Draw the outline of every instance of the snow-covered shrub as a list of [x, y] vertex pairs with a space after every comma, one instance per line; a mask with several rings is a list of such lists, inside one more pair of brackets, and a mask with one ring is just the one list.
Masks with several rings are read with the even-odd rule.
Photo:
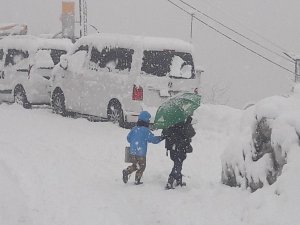
[[291, 149], [300, 149], [300, 85], [296, 86], [292, 95], [288, 97], [276, 96], [264, 99], [259, 102], [255, 105], [246, 109], [241, 121], [240, 131], [234, 137], [226, 148], [222, 156], [222, 183], [230, 186], [246, 188], [254, 191], [264, 186], [273, 184], [281, 174], [284, 166], [288, 162], [288, 156]]

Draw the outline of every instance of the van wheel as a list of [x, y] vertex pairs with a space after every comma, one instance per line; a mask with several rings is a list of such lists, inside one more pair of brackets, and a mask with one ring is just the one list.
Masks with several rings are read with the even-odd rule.
[[17, 86], [14, 91], [14, 102], [20, 105], [21, 105], [26, 109], [27, 109], [31, 108], [31, 104], [28, 102], [25, 90], [24, 89], [22, 86]]
[[125, 127], [125, 124], [123, 112], [121, 105], [117, 100], [112, 100], [109, 104], [108, 106], [107, 113], [108, 120], [114, 123], [115, 124], [119, 124], [120, 127]]
[[59, 91], [58, 91], [54, 93], [52, 99], [52, 104], [53, 112], [57, 114], [59, 114], [63, 116], [66, 116], [67, 114], [65, 107], [65, 98], [63, 93]]

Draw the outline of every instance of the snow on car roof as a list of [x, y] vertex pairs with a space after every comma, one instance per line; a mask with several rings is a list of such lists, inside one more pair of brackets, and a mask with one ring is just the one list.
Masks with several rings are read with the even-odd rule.
[[1, 40], [0, 41], [0, 48], [7, 49], [17, 49], [30, 52], [34, 52], [42, 48], [60, 49], [68, 51], [71, 47], [72, 46], [72, 42], [68, 39], [51, 39], [39, 38], [34, 36], [28, 35], [15, 35], [17, 36], [12, 36], [6, 37]]
[[10, 36], [6, 37], [1, 40], [0, 41], [0, 48], [7, 49], [17, 49], [31, 52], [36, 51], [37, 47], [38, 47], [37, 42], [38, 42], [38, 38], [28, 35], [18, 35], [14, 36]]
[[140, 37], [141, 41], [143, 44], [143, 48], [146, 50], [166, 50], [164, 49], [176, 50], [182, 52], [191, 52], [193, 48], [191, 44], [182, 40], [173, 38], [152, 37], [151, 37]]
[[191, 53], [193, 49], [192, 45], [190, 43], [177, 39], [172, 38], [154, 37], [149, 37], [137, 36], [117, 34], [98, 34], [96, 35], [91, 35], [80, 38], [76, 43], [76, 47], [87, 44], [91, 44], [95, 46], [100, 49], [104, 47], [104, 46], [117, 47], [131, 48], [136, 49], [141, 48], [145, 50], [173, 50], [183, 52], [187, 52]]
[[16, 25], [15, 23], [0, 23], [0, 27], [4, 27]]
[[27, 33], [27, 25], [23, 24], [9, 23], [3, 24], [5, 23], [0, 23], [0, 36], [4, 36], [15, 35], [21, 34], [23, 35]]
[[39, 48], [59, 49], [68, 51], [72, 46], [73, 44], [70, 39], [48, 39], [40, 38], [39, 42], [40, 42], [39, 46], [40, 46]]

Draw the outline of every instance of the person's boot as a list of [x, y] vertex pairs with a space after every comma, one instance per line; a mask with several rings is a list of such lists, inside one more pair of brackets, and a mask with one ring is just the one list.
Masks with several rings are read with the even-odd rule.
[[186, 186], [186, 182], [184, 182], [181, 180], [177, 181], [176, 182], [176, 186], [182, 186], [180, 187]]
[[166, 190], [174, 189], [173, 182], [174, 184], [174, 178], [173, 177], [169, 177], [168, 181], [165, 187]]
[[167, 183], [165, 187], [166, 190], [174, 189], [173, 184], [169, 183]]
[[181, 177], [180, 179], [176, 180], [176, 186], [182, 186], [180, 187], [185, 186], [186, 186], [186, 182], [183, 182]]
[[136, 179], [135, 181], [135, 185], [139, 185], [144, 183], [139, 180], [141, 179]]
[[122, 172], [123, 174], [123, 182], [126, 183], [128, 182], [128, 174], [127, 170], [124, 169]]

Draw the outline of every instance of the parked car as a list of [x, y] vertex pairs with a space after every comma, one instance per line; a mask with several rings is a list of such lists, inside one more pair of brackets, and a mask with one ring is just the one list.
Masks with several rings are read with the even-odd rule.
[[61, 61], [56, 67], [53, 72], [51, 92], [51, 102], [54, 112], [65, 115], [71, 112], [107, 119], [118, 123], [122, 127], [129, 123], [136, 122], [139, 114], [142, 110], [146, 110], [150, 111], [153, 120], [157, 108], [163, 101], [178, 93], [185, 92], [197, 93], [201, 76], [197, 76], [195, 72], [191, 44], [177, 39], [143, 37], [109, 34], [102, 34], [100, 35], [87, 36], [78, 40], [68, 54], [61, 57]]
[[1, 40], [0, 41], [0, 100], [8, 102], [16, 102], [22, 104], [25, 108], [29, 108], [33, 104], [50, 104], [50, 95], [49, 84], [52, 70], [59, 61], [62, 54], [66, 54], [72, 45], [72, 42], [66, 39], [44, 39], [25, 35], [15, 36], [7, 37]]

